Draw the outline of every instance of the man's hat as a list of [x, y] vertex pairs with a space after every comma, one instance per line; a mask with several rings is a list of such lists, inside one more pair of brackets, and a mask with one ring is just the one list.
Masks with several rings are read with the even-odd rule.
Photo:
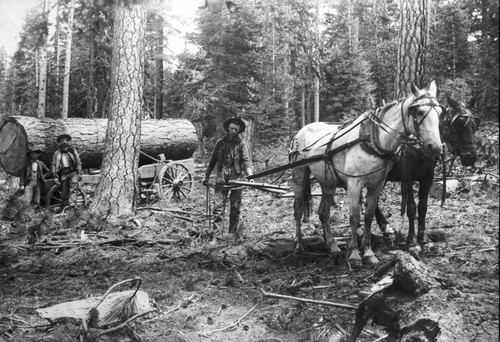
[[34, 152], [39, 153], [39, 154], [43, 152], [44, 151], [38, 148], [35, 148], [33, 144], [32, 143], [28, 143], [27, 152], [26, 154], [28, 154], [32, 152]]
[[66, 134], [63, 134], [59, 135], [56, 139], [56, 140], [58, 143], [63, 139], [67, 139], [69, 141], [72, 139], [70, 135]]
[[241, 129], [240, 133], [244, 131], [246, 127], [244, 121], [237, 117], [232, 117], [224, 122], [223, 125], [224, 129], [227, 131], [229, 131], [229, 126], [231, 123], [236, 124], [241, 128]]

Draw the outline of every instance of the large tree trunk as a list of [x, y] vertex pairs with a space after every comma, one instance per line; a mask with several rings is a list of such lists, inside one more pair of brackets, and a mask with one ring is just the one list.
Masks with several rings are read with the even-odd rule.
[[94, 200], [90, 208], [91, 212], [104, 218], [108, 221], [113, 221], [119, 217], [127, 217], [134, 214], [139, 191], [138, 177], [139, 173], [138, 168], [139, 160], [144, 69], [146, 11], [143, 3], [129, 3], [117, 2], [114, 7], [114, 24], [112, 46], [111, 84], [111, 101], [102, 169], [102, 177], [97, 187]]
[[400, 0], [401, 4], [400, 27], [397, 60], [397, 72], [394, 89], [396, 99], [407, 93], [410, 83], [414, 82], [418, 87], [423, 88], [423, 79], [425, 71], [425, 59], [427, 51], [427, 45], [428, 7], [427, 2], [431, 0]]
[[[47, 164], [51, 163], [53, 154], [58, 147], [55, 139], [58, 135], [66, 133], [72, 136], [71, 144], [80, 154], [84, 168], [100, 168], [102, 163], [107, 124], [108, 119], [88, 119], [72, 118], [65, 120], [59, 120], [47, 118], [39, 119], [32, 117], [26, 117], [14, 116], [10, 120], [14, 119], [24, 128], [29, 142], [33, 143], [35, 147], [44, 150], [39, 158]], [[142, 122], [141, 143], [141, 152], [156, 158], [163, 153], [166, 159], [177, 160], [191, 158], [198, 145], [197, 137], [195, 128], [190, 121], [183, 119], [164, 119], [162, 120], [149, 120]], [[5, 150], [10, 146], [5, 146], [8, 134], [3, 130], [11, 126], [2, 126], [0, 133], [0, 148]], [[150, 158], [141, 153], [140, 164], [149, 164], [153, 162]], [[26, 152], [20, 150], [12, 154], [14, 158]]]
[[70, 13], [68, 21], [68, 30], [66, 46], [66, 52], [64, 73], [63, 90], [63, 99], [61, 119], [68, 119], [69, 94], [70, 71], [71, 67], [71, 59], [72, 37], [72, 31], [74, 15], [75, 5], [75, 0], [72, 0], [71, 4]]
[[155, 19], [155, 28], [157, 36], [156, 47], [155, 45], [156, 53], [155, 60], [156, 64], [155, 85], [155, 109], [154, 118], [159, 119], [163, 118], [163, 84], [164, 86], [163, 77], [163, 42], [164, 38], [163, 31], [163, 19], [161, 15], [157, 15]]
[[44, 30], [41, 36], [42, 44], [40, 48], [40, 65], [39, 88], [39, 95], [37, 117], [41, 118], [45, 117], [46, 101], [47, 77], [47, 34], [48, 30], [47, 7], [47, 2], [48, 1], [44, 0], [43, 5], [43, 18], [44, 26], [47, 31]]
[[319, 27], [320, 23], [319, 10], [319, 0], [316, 3], [315, 19], [316, 23], [315, 22], [316, 28], [316, 49], [314, 57], [316, 61], [313, 68], [314, 76], [314, 109], [313, 122], [320, 122], [320, 112], [319, 108], [320, 104], [320, 78], [319, 80], [321, 70], [320, 63], [320, 31]]

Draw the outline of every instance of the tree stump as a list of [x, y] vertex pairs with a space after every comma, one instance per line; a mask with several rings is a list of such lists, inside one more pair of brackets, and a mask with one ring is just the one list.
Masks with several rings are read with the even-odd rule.
[[[379, 292], [373, 292], [364, 300], [360, 304], [356, 314], [356, 319], [350, 339], [351, 342], [356, 341], [362, 330], [370, 319], [376, 324], [382, 326], [387, 332], [387, 336], [383, 341], [410, 341], [414, 342], [462, 341], [470, 340], [465, 327], [467, 322], [459, 308], [453, 305], [453, 301], [447, 300], [453, 292], [450, 280], [444, 278], [436, 271], [428, 267], [422, 262], [417, 260], [407, 253], [399, 251], [389, 266], [395, 265], [392, 285], [380, 288]], [[391, 267], [381, 266], [384, 271]]]

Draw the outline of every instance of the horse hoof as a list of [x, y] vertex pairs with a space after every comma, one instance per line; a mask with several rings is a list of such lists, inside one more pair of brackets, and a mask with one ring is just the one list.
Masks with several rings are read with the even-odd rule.
[[383, 236], [383, 238], [385, 242], [386, 243], [390, 246], [388, 247], [394, 248], [396, 244], [396, 237], [394, 233], [385, 233], [384, 231]]
[[367, 265], [371, 265], [378, 264], [379, 262], [378, 258], [375, 257], [377, 256], [371, 255], [369, 256], [363, 256], [363, 263]]
[[423, 249], [419, 246], [421, 245], [417, 245], [413, 246], [410, 246], [408, 249], [408, 251], [410, 254], [418, 256], [422, 250]]
[[332, 256], [333, 262], [335, 265], [338, 265], [341, 257], [342, 252], [341, 254], [340, 250], [339, 252], [332, 252]]
[[427, 235], [423, 235], [425, 236], [418, 236], [417, 239], [418, 244], [422, 246], [427, 245], [429, 243], [429, 239]]
[[295, 246], [294, 253], [300, 253], [304, 252], [304, 248], [302, 244], [296, 244]]

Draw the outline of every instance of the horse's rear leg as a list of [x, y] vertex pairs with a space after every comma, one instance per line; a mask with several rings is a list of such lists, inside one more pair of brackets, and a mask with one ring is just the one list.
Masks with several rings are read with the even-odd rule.
[[319, 217], [322, 224], [324, 241], [330, 248], [333, 258], [335, 264], [337, 264], [341, 255], [341, 251], [338, 246], [335, 239], [331, 233], [330, 224], [330, 210], [331, 204], [333, 197], [333, 193], [324, 187], [322, 187], [322, 195], [320, 204], [319, 209]]
[[311, 178], [309, 177], [305, 179], [304, 180], [304, 188], [303, 195], [304, 203], [304, 207], [303, 220], [302, 218], [303, 223], [309, 223], [310, 221], [312, 205], [312, 197], [311, 182]]
[[303, 215], [305, 207], [305, 203], [304, 198], [306, 191], [307, 193], [306, 187], [309, 181], [310, 174], [310, 170], [307, 166], [303, 166], [292, 169], [292, 175], [294, 195], [294, 215], [296, 232], [295, 245], [295, 251], [304, 251], [303, 241], [301, 233], [301, 222]]

